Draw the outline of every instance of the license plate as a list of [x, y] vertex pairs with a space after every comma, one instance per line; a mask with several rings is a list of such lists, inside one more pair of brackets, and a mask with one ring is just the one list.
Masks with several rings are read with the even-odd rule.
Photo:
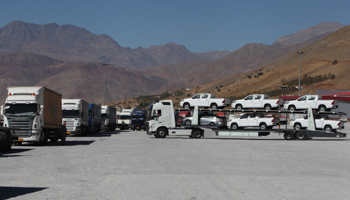
[[67, 134], [68, 134], [72, 133], [68, 131]]
[[139, 129], [139, 127], [135, 127], [138, 129]]

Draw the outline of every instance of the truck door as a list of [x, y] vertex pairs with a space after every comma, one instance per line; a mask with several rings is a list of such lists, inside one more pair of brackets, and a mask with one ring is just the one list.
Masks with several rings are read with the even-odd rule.
[[309, 107], [316, 108], [317, 107], [316, 104], [316, 96], [308, 96], [306, 102], [306, 109]]
[[198, 94], [192, 97], [192, 102], [193, 100], [194, 105], [200, 105], [201, 99], [201, 94]]
[[249, 126], [250, 122], [249, 124], [249, 114], [245, 114], [241, 116], [238, 122], [240, 122], [237, 124], [241, 127], [245, 127]]
[[197, 105], [204, 107], [209, 107], [210, 106], [209, 103], [209, 94], [202, 94], [199, 100], [199, 104]]
[[302, 109], [307, 109], [308, 108], [307, 103], [307, 96], [303, 96], [299, 98], [298, 101], [298, 105], [301, 105], [297, 108]]
[[258, 108], [262, 107], [262, 98], [263, 100], [262, 95], [254, 95], [254, 97], [251, 104], [253, 108]]
[[244, 100], [245, 101], [244, 104], [244, 108], [252, 108], [253, 106], [252, 107], [254, 96], [255, 95], [251, 95], [247, 96]]
[[258, 118], [256, 114], [254, 113], [250, 113], [249, 116], [247, 123], [247, 126], [258, 126]]

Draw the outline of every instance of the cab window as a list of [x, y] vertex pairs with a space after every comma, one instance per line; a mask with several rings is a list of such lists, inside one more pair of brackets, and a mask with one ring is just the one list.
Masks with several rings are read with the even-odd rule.
[[200, 98], [200, 94], [198, 95], [196, 95], [191, 98], [193, 99], [199, 99]]
[[204, 99], [208, 98], [209, 95], [207, 94], [203, 94], [202, 97], [202, 99]]
[[256, 94], [255, 99], [261, 99], [262, 95], [257, 95]]
[[253, 95], [249, 95], [251, 96], [248, 96], [244, 99], [247, 100], [252, 100], [253, 99]]

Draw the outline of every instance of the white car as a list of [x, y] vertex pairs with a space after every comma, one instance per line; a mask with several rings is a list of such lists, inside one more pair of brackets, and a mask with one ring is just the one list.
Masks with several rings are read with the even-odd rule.
[[248, 127], [258, 127], [263, 130], [267, 129], [271, 129], [271, 128], [279, 123], [279, 122], [275, 117], [271, 116], [267, 116], [263, 113], [246, 113], [236, 118], [234, 117], [229, 118], [227, 123], [227, 127], [231, 129], [236, 129]]
[[[326, 115], [315, 115], [315, 128], [319, 130], [323, 130], [327, 132], [336, 132], [336, 130], [340, 129], [344, 129], [344, 121], [340, 120], [330, 120], [328, 116]], [[304, 118], [299, 118], [291, 120], [290, 125], [294, 127], [295, 130], [306, 129], [308, 126], [308, 121], [307, 116], [302, 117]]]

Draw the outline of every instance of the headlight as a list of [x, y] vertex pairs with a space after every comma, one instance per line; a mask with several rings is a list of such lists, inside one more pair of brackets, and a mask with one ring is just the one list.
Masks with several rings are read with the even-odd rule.
[[236, 103], [236, 100], [234, 100], [233, 103]]
[[180, 101], [183, 102], [185, 100], [183, 99]]

